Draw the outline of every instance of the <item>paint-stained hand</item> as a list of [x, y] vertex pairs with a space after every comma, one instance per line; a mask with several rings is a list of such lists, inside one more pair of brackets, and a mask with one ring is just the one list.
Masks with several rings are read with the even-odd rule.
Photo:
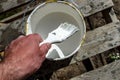
[[16, 39], [17, 40], [12, 41], [10, 45], [6, 48], [5, 53], [6, 54], [5, 59], [0, 65], [1, 70], [0, 74], [0, 78], [1, 78], [0, 80], [16, 80], [20, 80], [30, 75], [40, 68], [40, 65], [41, 67], [43, 61], [45, 60], [45, 56], [51, 45], [48, 43], [44, 44], [39, 47], [39, 43], [42, 42], [42, 37], [41, 39], [40, 35], [36, 34], [31, 34], [27, 36], [21, 36]]

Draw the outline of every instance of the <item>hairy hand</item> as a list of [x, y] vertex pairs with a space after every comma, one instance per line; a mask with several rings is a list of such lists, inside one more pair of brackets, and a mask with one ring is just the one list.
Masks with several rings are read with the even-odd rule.
[[5, 53], [6, 54], [5, 59], [0, 65], [2, 65], [3, 66], [2, 71], [2, 76], [1, 75], [0, 73], [0, 77], [2, 77], [4, 77], [0, 80], [4, 79], [2, 80], [20, 80], [30, 75], [40, 68], [40, 65], [41, 67], [43, 61], [45, 60], [45, 56], [50, 47], [50, 44], [48, 43], [44, 44], [39, 47], [39, 43], [42, 41], [42, 37], [41, 39], [40, 35], [36, 34], [30, 34], [32, 35], [25, 36], [21, 36], [16, 39], [17, 40], [12, 41], [10, 45], [6, 48]]

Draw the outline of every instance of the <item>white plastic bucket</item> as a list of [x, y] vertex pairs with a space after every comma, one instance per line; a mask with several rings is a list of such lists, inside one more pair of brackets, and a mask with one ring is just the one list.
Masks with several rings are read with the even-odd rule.
[[47, 37], [48, 33], [55, 29], [62, 23], [67, 22], [76, 26], [80, 29], [79, 31], [69, 38], [61, 43], [57, 43], [52, 45], [51, 49], [49, 51], [46, 56], [46, 58], [56, 60], [60, 60], [68, 58], [72, 56], [79, 50], [83, 40], [85, 37], [86, 30], [86, 26], [83, 18], [79, 10], [72, 4], [67, 2], [61, 1], [57, 2], [46, 2], [42, 4], [41, 4], [35, 8], [28, 18], [27, 23], [26, 33], [27, 35], [33, 33], [39, 33], [42, 37], [44, 39]]

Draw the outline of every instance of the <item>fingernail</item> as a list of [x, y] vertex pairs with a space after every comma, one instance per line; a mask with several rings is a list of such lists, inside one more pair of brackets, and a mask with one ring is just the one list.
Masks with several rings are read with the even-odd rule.
[[46, 43], [47, 47], [50, 48], [51, 47], [51, 43]]

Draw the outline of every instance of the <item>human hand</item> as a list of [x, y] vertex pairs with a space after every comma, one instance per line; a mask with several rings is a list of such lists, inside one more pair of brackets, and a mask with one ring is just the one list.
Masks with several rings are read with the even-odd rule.
[[42, 63], [45, 59], [45, 56], [51, 45], [48, 43], [44, 44], [39, 47], [39, 43], [42, 42], [42, 37], [41, 39], [40, 35], [36, 34], [30, 34], [32, 35], [25, 36], [21, 36], [16, 39], [17, 40], [12, 41], [10, 45], [6, 48], [5, 53], [6, 54], [5, 59], [0, 65], [1, 66], [2, 64], [2, 70], [0, 76], [1, 79], [0, 80], [20, 80], [30, 75], [39, 69], [42, 64]]

